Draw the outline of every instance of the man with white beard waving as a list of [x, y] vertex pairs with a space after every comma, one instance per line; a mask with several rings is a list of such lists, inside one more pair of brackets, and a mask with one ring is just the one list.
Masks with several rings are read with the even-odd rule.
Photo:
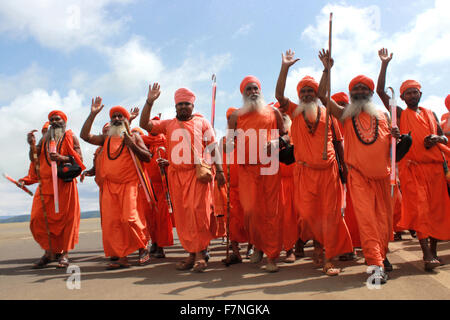
[[[333, 146], [332, 125], [338, 139], [342, 140], [337, 121], [333, 118], [326, 127], [326, 109], [319, 105], [318, 93], [319, 85], [312, 77], [306, 76], [297, 84], [297, 92], [300, 100], [298, 105], [292, 102], [284, 96], [285, 84], [289, 68], [300, 59], [294, 59], [294, 52], [290, 50], [282, 57], [282, 64], [276, 88], [276, 96], [281, 108], [292, 118], [291, 133], [296, 163], [294, 171], [294, 177], [295, 207], [300, 218], [301, 239], [314, 239], [314, 264], [323, 268], [323, 272], [330, 276], [338, 275], [340, 270], [332, 265], [331, 258], [353, 250], [350, 235], [340, 211], [342, 198], [341, 186], [338, 167]], [[322, 154], [325, 132], [327, 132], [327, 139], [328, 149], [327, 160], [322, 160]], [[323, 252], [325, 248], [325, 264], [323, 260]]]

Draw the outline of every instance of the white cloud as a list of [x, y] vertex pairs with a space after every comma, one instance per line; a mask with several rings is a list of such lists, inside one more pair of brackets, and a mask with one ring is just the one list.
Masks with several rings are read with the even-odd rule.
[[253, 23], [251, 23], [243, 25], [233, 34], [232, 39], [235, 39], [241, 36], [244, 36], [249, 34], [249, 33], [253, 28]]
[[107, 10], [109, 5], [116, 3], [123, 4], [129, 3], [131, 0], [109, 0], [87, 1], [68, 0], [62, 1], [54, 0], [38, 1], [17, 0], [0, 2], [0, 32], [6, 33], [13, 38], [25, 38], [30, 36], [36, 39], [41, 45], [65, 51], [69, 51], [79, 46], [98, 46], [123, 30], [126, 17], [107, 17], [112, 14]]

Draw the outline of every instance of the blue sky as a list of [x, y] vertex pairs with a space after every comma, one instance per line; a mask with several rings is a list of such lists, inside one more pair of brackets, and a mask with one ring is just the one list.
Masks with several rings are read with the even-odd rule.
[[[303, 75], [320, 76], [322, 68], [317, 57], [318, 51], [328, 43], [328, 13], [333, 10], [333, 55], [336, 62], [332, 75], [332, 91], [346, 91], [349, 81], [358, 74], [366, 74], [376, 81], [380, 64], [377, 51], [384, 46], [395, 53], [388, 71], [387, 84], [398, 90], [403, 79], [414, 78], [421, 82], [423, 87], [422, 105], [433, 109], [439, 116], [445, 112], [444, 99], [449, 92], [450, 72], [450, 1], [443, 0], [391, 1], [272, 1], [141, 1], [137, 0], [61, 1], [30, 1], [20, 0], [0, 2], [0, 122], [6, 134], [0, 138], [4, 153], [0, 161], [0, 170], [18, 178], [25, 175], [28, 167], [26, 133], [31, 129], [40, 128], [50, 110], [59, 108], [69, 115], [68, 126], [78, 135], [83, 122], [88, 115], [91, 97], [103, 96], [106, 108], [98, 117], [93, 129], [98, 132], [107, 119], [107, 111], [111, 106], [142, 107], [149, 83], [158, 81], [163, 92], [154, 109], [166, 118], [174, 117], [173, 94], [178, 87], [188, 87], [197, 94], [196, 111], [210, 118], [212, 72], [217, 75], [216, 128], [219, 135], [225, 131], [225, 110], [231, 106], [240, 107], [239, 85], [244, 75], [253, 74], [261, 80], [263, 92], [267, 101], [274, 101], [274, 92], [281, 61], [281, 53], [291, 48], [301, 60], [293, 66], [288, 77], [286, 95], [296, 101], [295, 86]], [[3, 179], [0, 183], [0, 216], [28, 213], [31, 207], [31, 198]], [[82, 211], [98, 209], [96, 185], [90, 181], [79, 186]], [[82, 149], [86, 165], [90, 168], [94, 148], [82, 142]]]

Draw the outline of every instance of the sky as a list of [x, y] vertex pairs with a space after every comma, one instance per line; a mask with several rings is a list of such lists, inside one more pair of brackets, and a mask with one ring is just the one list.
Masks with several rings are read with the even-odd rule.
[[[281, 53], [291, 48], [301, 60], [291, 67], [287, 81], [285, 95], [296, 102], [296, 85], [303, 76], [310, 75], [319, 80], [323, 68], [317, 56], [320, 49], [328, 47], [329, 12], [333, 12], [332, 56], [336, 62], [331, 74], [332, 92], [348, 91], [348, 84], [355, 75], [364, 74], [376, 81], [380, 66], [378, 50], [385, 47], [394, 54], [388, 69], [386, 84], [394, 88], [397, 95], [402, 81], [413, 78], [422, 84], [422, 106], [432, 109], [439, 117], [447, 111], [443, 101], [450, 90], [450, 0], [397, 0], [321, 1], [286, 0], [282, 2], [261, 0], [233, 1], [205, 0], [176, 1], [110, 0], [60, 0], [2, 0], [0, 4], [0, 125], [4, 133], [0, 137], [1, 153], [0, 170], [17, 179], [27, 174], [29, 164], [26, 134], [33, 129], [40, 129], [51, 110], [60, 109], [68, 115], [67, 128], [73, 130], [77, 136], [90, 111], [91, 98], [102, 96], [106, 108], [97, 116], [92, 132], [99, 132], [108, 119], [108, 110], [117, 104], [128, 108], [144, 106], [149, 85], [157, 81], [161, 86], [161, 96], [155, 103], [153, 114], [162, 113], [163, 120], [175, 116], [173, 95], [176, 89], [186, 86], [196, 94], [195, 111], [211, 119], [212, 73], [217, 76], [217, 90], [215, 128], [218, 136], [222, 136], [226, 129], [225, 112], [231, 106], [240, 107], [242, 100], [238, 85], [247, 74], [260, 78], [266, 102], [275, 101], [275, 87], [281, 64]], [[32, 198], [2, 177], [0, 184], [0, 216], [30, 214]], [[98, 189], [92, 178], [86, 178], [85, 183], [78, 183], [81, 211], [98, 210]], [[91, 168], [95, 147], [80, 141], [86, 167]], [[375, 97], [375, 102], [380, 106], [382, 101]], [[405, 107], [403, 101], [397, 101], [400, 106]]]

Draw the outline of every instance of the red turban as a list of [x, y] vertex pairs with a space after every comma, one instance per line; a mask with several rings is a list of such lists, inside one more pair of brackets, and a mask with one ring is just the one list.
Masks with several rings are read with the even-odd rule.
[[414, 88], [418, 89], [419, 91], [421, 90], [421, 86], [417, 81], [413, 80], [407, 80], [403, 82], [400, 88], [400, 94], [402, 95], [407, 89]]
[[192, 104], [194, 104], [196, 98], [195, 94], [188, 89], [185, 88], [181, 88], [177, 90], [174, 95], [175, 104], [177, 104], [181, 102], [188, 102]]
[[229, 119], [233, 112], [237, 110], [238, 109], [234, 107], [230, 107], [227, 111], [226, 114], [226, 118]]
[[347, 104], [349, 104], [349, 98], [347, 94], [343, 92], [339, 92], [331, 96], [331, 97], [336, 103], [343, 102]]
[[64, 121], [65, 122], [67, 122], [67, 117], [62, 111], [56, 110], [51, 111], [48, 115], [48, 119], [49, 121], [51, 117], [55, 115], [57, 115], [61, 117]]
[[156, 116], [151, 119], [152, 120], [159, 120], [161, 119], [157, 116]]
[[246, 87], [249, 83], [256, 83], [260, 91], [261, 89], [261, 85], [259, 80], [255, 77], [250, 75], [251, 76], [246, 76], [242, 81], [240, 85], [240, 90], [241, 94], [243, 94]]
[[450, 111], [450, 94], [446, 97], [445, 102], [445, 104], [448, 110]]
[[316, 93], [318, 92], [318, 89], [319, 85], [312, 76], [305, 76], [304, 78], [300, 80], [297, 86], [297, 92], [299, 96], [300, 91], [302, 88], [307, 86], [313, 88]]
[[43, 126], [41, 130], [41, 132], [45, 130], [46, 129], [48, 129], [50, 124], [48, 120]]
[[273, 104], [273, 107], [278, 108], [280, 108], [280, 104], [281, 103], [277, 102]]
[[109, 114], [111, 119], [113, 115], [113, 114], [118, 112], [118, 113], [122, 114], [128, 121], [130, 118], [130, 114], [124, 107], [120, 106], [116, 106], [112, 108], [111, 109]]
[[349, 85], [349, 92], [350, 90], [351, 92], [355, 85], [361, 83], [365, 85], [372, 91], [374, 91], [375, 86], [373, 80], [363, 75], [359, 75], [352, 80], [351, 81]]

